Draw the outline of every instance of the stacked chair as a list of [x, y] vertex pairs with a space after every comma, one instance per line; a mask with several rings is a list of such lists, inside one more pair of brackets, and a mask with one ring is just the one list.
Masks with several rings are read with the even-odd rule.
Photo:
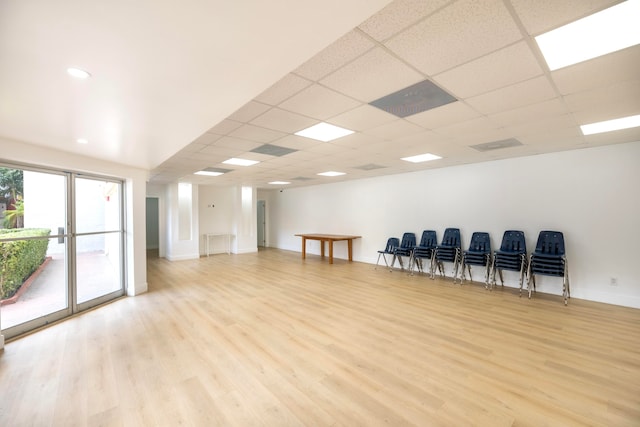
[[471, 281], [473, 280], [471, 272], [471, 267], [472, 265], [484, 267], [485, 273], [484, 281], [485, 287], [489, 287], [489, 282], [491, 263], [491, 245], [489, 232], [473, 232], [469, 248], [469, 249], [463, 252], [462, 260], [461, 283], [465, 281], [465, 268], [466, 266], [469, 272], [469, 277]]
[[570, 289], [568, 271], [563, 233], [556, 231], [540, 231], [535, 250], [531, 255], [528, 268], [528, 282], [527, 286], [529, 295], [531, 298], [532, 286], [535, 290], [535, 279], [536, 275], [543, 275], [563, 278], [563, 296], [565, 306], [570, 296]]
[[523, 284], [528, 265], [526, 244], [524, 232], [517, 230], [508, 230], [504, 232], [500, 249], [494, 252], [491, 279], [488, 288], [491, 290], [496, 284], [496, 273], [497, 271], [503, 287], [504, 285], [503, 270], [515, 271], [519, 272], [519, 281], [520, 295], [522, 292]]
[[431, 278], [435, 280], [435, 272], [436, 266], [442, 278], [446, 276], [444, 270], [444, 262], [450, 262], [454, 264], [454, 272], [453, 274], [454, 282], [458, 275], [458, 271], [461, 261], [462, 256], [461, 249], [461, 245], [460, 230], [457, 228], [447, 228], [445, 230], [441, 244], [436, 246], [434, 256], [434, 268], [432, 269]]
[[398, 260], [399, 263], [402, 270], [404, 270], [404, 266], [403, 257], [407, 257], [408, 265], [410, 267], [413, 249], [416, 245], [416, 238], [415, 233], [408, 232], [403, 234], [403, 236], [399, 246], [396, 248], [394, 260]]
[[433, 261], [435, 250], [437, 243], [436, 231], [432, 230], [424, 230], [422, 234], [420, 242], [418, 246], [414, 246], [409, 268], [412, 275], [413, 275], [414, 266], [417, 266], [419, 272], [424, 274], [424, 269], [423, 260], [428, 260], [429, 264], [429, 274], [433, 275]]
[[[378, 251], [378, 258], [376, 264], [376, 270], [379, 263], [380, 258], [382, 257], [384, 261], [387, 268], [391, 270], [394, 263], [395, 259], [396, 250], [400, 244], [399, 238], [393, 237], [388, 239], [386, 245], [384, 249]], [[391, 263], [387, 260], [387, 256], [391, 256]]]

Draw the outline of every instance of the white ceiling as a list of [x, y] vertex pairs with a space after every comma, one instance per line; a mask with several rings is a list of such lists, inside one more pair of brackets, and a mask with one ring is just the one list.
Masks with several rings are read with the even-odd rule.
[[[640, 140], [640, 128], [582, 137], [579, 125], [640, 113], [640, 45], [550, 73], [532, 37], [617, 3], [611, 0], [396, 0], [392, 2], [366, 0], [193, 2], [176, 7], [169, 1], [108, 2], [3, 0], [0, 5], [0, 136], [150, 169], [150, 182], [163, 183], [181, 181], [215, 185], [249, 185], [261, 188], [276, 188], [269, 181], [291, 181], [290, 186], [309, 185]], [[400, 118], [367, 104], [427, 78], [459, 100], [439, 108]], [[295, 136], [295, 132], [324, 120], [354, 130], [354, 134], [326, 143]], [[522, 142], [520, 146], [481, 152], [470, 146], [512, 138]], [[251, 152], [265, 143], [298, 150], [280, 157]], [[94, 76], [86, 81], [71, 80], [63, 71], [72, 64], [89, 70]], [[427, 152], [439, 155], [444, 159], [421, 164], [406, 163], [399, 158]], [[192, 173], [206, 167], [233, 169], [219, 177], [198, 177]], [[222, 165], [230, 156], [258, 160], [259, 164], [247, 167]], [[347, 173], [339, 177], [322, 177], [315, 174], [331, 170]], [[91, 140], [85, 147], [74, 142], [79, 136]]]

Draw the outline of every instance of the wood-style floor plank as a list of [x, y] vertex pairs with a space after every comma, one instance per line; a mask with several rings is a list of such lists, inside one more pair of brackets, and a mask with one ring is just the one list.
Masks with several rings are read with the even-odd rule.
[[437, 280], [338, 259], [332, 265], [314, 254], [301, 261], [299, 253], [263, 248], [254, 254], [212, 256], [190, 261], [172, 262], [150, 257], [148, 263], [149, 293], [132, 298], [124, 298], [7, 343], [0, 357], [0, 425], [211, 426], [449, 426], [453, 425], [520, 426], [564, 425], [640, 426], [640, 310], [572, 299], [566, 308], [559, 296], [536, 294], [531, 300], [519, 297], [517, 290], [499, 287], [490, 293], [477, 283], [454, 284], [450, 279]]

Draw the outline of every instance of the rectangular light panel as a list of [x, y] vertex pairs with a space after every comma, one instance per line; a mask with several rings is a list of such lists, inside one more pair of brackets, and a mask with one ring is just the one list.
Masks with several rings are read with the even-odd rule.
[[429, 153], [425, 153], [425, 154], [402, 158], [400, 159], [402, 160], [410, 162], [417, 163], [441, 159], [442, 157]]
[[315, 125], [295, 133], [296, 135], [313, 139], [324, 142], [328, 142], [353, 133], [355, 132], [353, 131], [326, 123], [322, 122]]
[[640, 115], [631, 116], [622, 118], [599, 122], [580, 126], [583, 135], [588, 135], [607, 132], [631, 128], [640, 126]]
[[552, 71], [632, 46], [640, 43], [640, 0], [629, 0], [546, 33], [535, 38], [549, 67]]
[[240, 166], [250, 166], [259, 163], [259, 161], [237, 158], [232, 158], [222, 162], [222, 163]]
[[325, 172], [316, 174], [318, 175], [330, 177], [333, 177], [338, 176], [345, 175], [345, 173], [341, 172], [332, 171], [329, 171]]

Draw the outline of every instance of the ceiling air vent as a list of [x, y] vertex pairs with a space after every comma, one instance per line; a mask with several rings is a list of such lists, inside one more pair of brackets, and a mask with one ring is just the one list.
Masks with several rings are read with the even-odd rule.
[[278, 157], [298, 151], [299, 150], [278, 146], [269, 144], [265, 144], [250, 151], [256, 153], [274, 156], [278, 156]]
[[521, 142], [514, 138], [501, 140], [469, 146], [478, 151], [483, 152], [512, 147], [524, 145]]
[[437, 86], [429, 80], [425, 80], [401, 90], [369, 103], [373, 106], [395, 115], [401, 118], [409, 116], [435, 108], [457, 101], [457, 99]]
[[386, 168], [386, 166], [375, 164], [369, 163], [371, 164], [367, 164], [355, 167], [353, 168], [367, 171], [379, 169]]

